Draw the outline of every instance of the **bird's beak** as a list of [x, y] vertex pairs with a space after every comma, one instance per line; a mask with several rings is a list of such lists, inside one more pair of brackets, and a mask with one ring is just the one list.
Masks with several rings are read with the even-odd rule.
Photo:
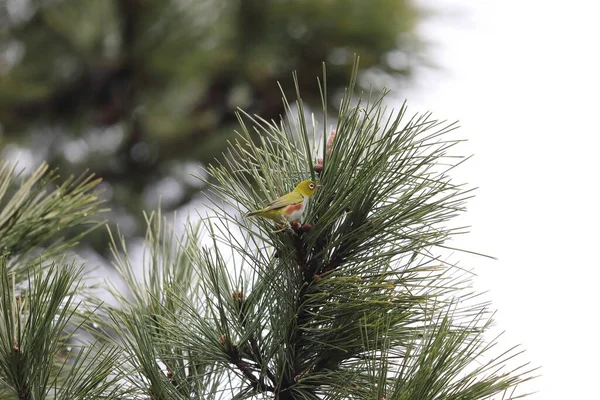
[[319, 188], [323, 186], [323, 185], [318, 184], [317, 183], [316, 188]]

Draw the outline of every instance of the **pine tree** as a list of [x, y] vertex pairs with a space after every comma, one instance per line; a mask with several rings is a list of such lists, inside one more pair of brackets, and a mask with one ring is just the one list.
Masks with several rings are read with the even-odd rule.
[[[533, 376], [524, 366], [509, 370], [503, 365], [518, 354], [516, 347], [498, 354], [485, 334], [491, 322], [491, 309], [468, 290], [470, 275], [443, 258], [451, 237], [465, 230], [450, 226], [452, 218], [462, 212], [473, 190], [452, 182], [449, 172], [464, 160], [452, 153], [459, 141], [447, 138], [456, 125], [438, 121], [429, 114], [408, 117], [406, 105], [396, 112], [387, 110], [383, 102], [385, 94], [354, 94], [354, 77], [340, 104], [339, 113], [331, 123], [324, 103], [322, 123], [308, 118], [299, 94], [293, 105], [284, 99], [287, 115], [277, 123], [241, 112], [238, 136], [222, 159], [197, 176], [210, 186], [206, 214], [187, 220], [185, 232], [179, 235], [159, 212], [145, 216], [148, 226], [142, 260], [129, 256], [126, 237], [109, 230], [115, 268], [129, 286], [130, 294], [110, 288], [115, 301], [108, 305], [81, 283], [81, 268], [60, 255], [77, 237], [50, 244], [54, 232], [87, 223], [98, 206], [91, 178], [70, 182], [45, 195], [42, 170], [18, 186], [7, 166], [0, 171], [2, 270], [2, 315], [0, 371], [2, 398], [37, 399], [49, 398], [214, 399], [468, 399], [517, 398], [515, 387]], [[291, 190], [298, 181], [310, 178], [322, 184], [299, 223], [281, 231], [265, 220], [244, 218], [244, 214]], [[3, 197], [12, 190], [15, 194], [6, 202]], [[321, 98], [328, 99], [323, 81]]]

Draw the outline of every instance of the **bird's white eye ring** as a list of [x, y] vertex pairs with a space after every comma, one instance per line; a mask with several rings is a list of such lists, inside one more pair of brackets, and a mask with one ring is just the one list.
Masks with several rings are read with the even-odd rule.
[[315, 185], [311, 183], [310, 185], [309, 183], [309, 187], [311, 190], [315, 188]]

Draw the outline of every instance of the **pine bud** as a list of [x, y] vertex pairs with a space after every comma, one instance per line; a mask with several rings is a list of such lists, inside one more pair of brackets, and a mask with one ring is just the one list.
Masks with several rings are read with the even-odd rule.
[[332, 130], [329, 138], [327, 144], [326, 148], [326, 152], [329, 156], [331, 154], [333, 147], [334, 140], [336, 135], [336, 130]]
[[301, 226], [302, 233], [303, 232], [308, 232], [312, 229], [312, 225], [307, 223], [306, 223]]
[[241, 302], [243, 301], [243, 292], [241, 291], [235, 291], [232, 293], [232, 297], [234, 301]]
[[222, 345], [224, 345], [226, 341], [226, 337], [223, 333], [223, 336], [222, 334], [219, 340], [219, 343]]
[[292, 229], [297, 232], [300, 230], [300, 223], [297, 221], [293, 221], [291, 225]]
[[323, 170], [323, 165], [321, 164], [316, 164], [314, 167], [314, 171], [320, 174]]

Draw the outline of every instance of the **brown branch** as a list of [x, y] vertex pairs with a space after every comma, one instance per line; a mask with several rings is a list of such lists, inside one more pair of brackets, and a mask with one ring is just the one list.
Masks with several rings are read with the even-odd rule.
[[256, 390], [260, 390], [262, 392], [268, 391], [275, 392], [275, 387], [265, 384], [263, 380], [256, 377], [252, 372], [250, 368], [242, 359], [237, 348], [232, 346], [232, 350], [230, 355], [231, 359], [230, 360], [250, 382], [251, 386]]
[[[259, 348], [258, 343], [254, 335], [250, 335], [249, 339], [250, 345], [250, 351], [247, 352], [250, 359], [258, 366], [262, 367], [264, 365], [264, 360], [261, 352]], [[247, 330], [247, 315], [245, 306], [244, 295], [242, 292], [236, 291], [233, 294], [234, 299], [239, 308], [239, 316], [240, 322], [243, 328]], [[267, 376], [271, 381], [274, 386], [276, 383], [276, 379], [275, 375], [271, 372], [269, 368], [265, 368]], [[261, 373], [260, 380], [260, 384], [264, 386], [264, 379]]]
[[[301, 327], [308, 321], [311, 312], [305, 304], [310, 285], [315, 280], [315, 272], [319, 264], [319, 260], [315, 258], [309, 260], [306, 252], [304, 243], [299, 232], [291, 233], [297, 262], [303, 278], [301, 287], [296, 300], [296, 308], [297, 318], [290, 328], [293, 332], [292, 338], [288, 344], [290, 353], [293, 360], [294, 370], [291, 376], [283, 376], [281, 384], [278, 393], [279, 400], [295, 399], [292, 391], [286, 390], [296, 383], [295, 377], [300, 375], [302, 367], [297, 356], [301, 349], [303, 331]], [[315, 250], [312, 254], [318, 254], [319, 250]]]

